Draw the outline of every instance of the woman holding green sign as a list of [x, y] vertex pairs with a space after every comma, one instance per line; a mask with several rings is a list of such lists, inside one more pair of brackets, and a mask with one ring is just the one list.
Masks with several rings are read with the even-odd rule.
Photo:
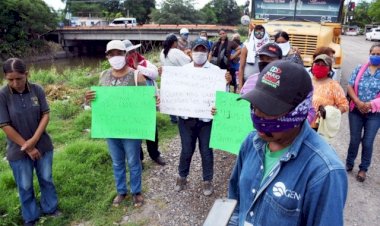
[[[130, 184], [134, 205], [136, 207], [142, 206], [144, 199], [141, 191], [142, 187], [142, 166], [140, 160], [140, 153], [141, 139], [125, 139], [107, 138], [107, 143], [113, 164], [113, 168], [117, 192], [117, 196], [113, 199], [113, 206], [118, 207], [127, 196], [126, 171], [126, 159], [129, 168], [130, 176]], [[139, 72], [128, 66], [126, 59], [127, 52], [124, 43], [119, 40], [112, 40], [107, 44], [106, 51], [106, 56], [111, 66], [111, 68], [102, 72], [100, 76], [99, 85], [102, 86], [145, 86], [146, 82], [144, 76], [140, 76]], [[86, 91], [85, 98], [87, 103], [95, 99], [95, 91]]]

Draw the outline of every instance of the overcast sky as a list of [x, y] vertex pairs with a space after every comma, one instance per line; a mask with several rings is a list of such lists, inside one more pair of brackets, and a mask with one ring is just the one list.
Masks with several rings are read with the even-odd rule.
[[[56, 10], [61, 9], [63, 9], [65, 6], [62, 2], [61, 0], [44, 0], [47, 4], [48, 5], [52, 7]], [[201, 8], [211, 0], [196, 0], [194, 1], [198, 3], [195, 6], [195, 8], [199, 9]], [[243, 4], [247, 1], [245, 0], [236, 0], [237, 4], [240, 5], [245, 5]], [[156, 0], [157, 3], [159, 3], [163, 2], [163, 0]]]

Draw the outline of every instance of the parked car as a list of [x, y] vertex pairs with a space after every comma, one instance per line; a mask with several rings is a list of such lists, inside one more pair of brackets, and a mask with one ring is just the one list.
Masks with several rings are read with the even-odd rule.
[[371, 40], [369, 41], [376, 40], [380, 40], [380, 27], [376, 28], [372, 28], [371, 31], [366, 33], [366, 40]]
[[112, 21], [109, 25], [110, 26], [116, 26], [129, 27], [133, 27], [137, 26], [137, 23], [136, 18], [125, 18], [121, 17], [123, 18], [117, 18]]

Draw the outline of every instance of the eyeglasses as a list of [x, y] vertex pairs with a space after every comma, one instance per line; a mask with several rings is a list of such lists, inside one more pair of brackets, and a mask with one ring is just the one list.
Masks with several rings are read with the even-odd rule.
[[264, 35], [264, 31], [254, 31], [254, 34], [257, 35]]

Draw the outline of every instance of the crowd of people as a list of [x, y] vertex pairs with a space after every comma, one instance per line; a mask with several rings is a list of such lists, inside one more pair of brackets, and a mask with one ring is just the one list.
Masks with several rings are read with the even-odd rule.
[[[332, 79], [334, 75], [334, 50], [328, 47], [316, 49], [310, 72], [304, 68], [301, 52], [290, 44], [289, 36], [284, 30], [275, 34], [273, 43], [262, 25], [251, 27], [247, 42], [242, 43], [238, 34], [234, 34], [230, 41], [225, 30], [219, 30], [219, 39], [214, 42], [209, 41], [206, 32], [202, 31], [195, 40], [189, 40], [190, 31], [185, 27], [180, 30], [178, 38], [176, 34], [168, 34], [160, 54], [161, 66], [176, 66], [184, 69], [201, 68], [212, 71], [216, 68], [225, 69], [226, 92], [235, 92], [241, 94], [241, 98], [250, 102], [252, 122], [256, 129], [249, 134], [243, 143], [230, 179], [228, 197], [238, 201], [229, 221], [228, 225], [273, 225], [278, 224], [305, 225], [343, 225], [343, 211], [347, 195], [347, 172], [351, 172], [361, 143], [362, 155], [356, 180], [363, 183], [371, 163], [374, 139], [380, 126], [380, 44], [373, 45], [370, 50], [368, 63], [359, 66], [352, 72], [347, 89], [347, 97], [339, 83]], [[2, 64], [7, 84], [0, 89], [0, 127], [7, 136], [7, 159], [12, 170], [18, 189], [24, 225], [35, 225], [42, 214], [59, 215], [57, 194], [52, 177], [53, 144], [46, 130], [49, 120], [49, 107], [42, 87], [28, 80], [28, 71], [24, 62], [17, 58], [10, 58]], [[174, 190], [179, 192], [186, 189], [191, 162], [198, 141], [202, 164], [203, 195], [210, 196], [213, 192], [213, 179], [214, 169], [213, 150], [209, 147], [212, 119], [194, 118], [171, 115], [171, 121], [178, 124], [181, 146], [177, 177]], [[140, 45], [135, 45], [129, 40], [112, 40], [107, 44], [105, 55], [111, 67], [100, 74], [99, 86], [157, 86], [156, 81], [164, 69], [154, 65], [137, 51]], [[130, 192], [135, 208], [145, 204], [142, 189], [142, 140], [107, 138], [108, 150], [111, 157], [117, 195], [111, 204], [118, 207]], [[350, 140], [345, 167], [328, 141], [339, 131], [341, 114], [349, 111]], [[147, 148], [150, 158], [162, 167], [167, 163], [158, 150], [158, 132], [156, 128], [155, 141], [147, 141]], [[36, 170], [41, 193], [41, 200], [38, 206], [33, 186], [33, 174]], [[85, 95], [86, 104], [97, 98], [95, 91], [87, 91]], [[126, 179], [127, 165], [129, 169], [129, 187]], [[213, 108], [211, 114], [217, 114], [217, 109]], [[157, 107], [161, 103], [157, 97]]]

